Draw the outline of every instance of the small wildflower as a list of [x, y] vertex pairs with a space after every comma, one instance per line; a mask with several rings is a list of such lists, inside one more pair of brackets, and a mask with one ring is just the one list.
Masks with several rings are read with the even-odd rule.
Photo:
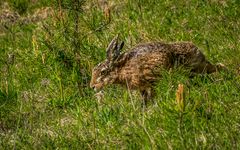
[[8, 56], [8, 61], [7, 59], [8, 64], [14, 64], [15, 56], [13, 53], [9, 53]]
[[22, 99], [25, 101], [29, 101], [30, 97], [30, 93], [27, 91], [23, 91], [21, 94]]
[[46, 78], [44, 78], [43, 80], [42, 78], [41, 85], [44, 86], [48, 86], [50, 84], [50, 80]]
[[95, 96], [100, 103], [103, 99], [104, 97], [104, 95], [103, 91], [101, 91], [97, 93], [96, 92]]

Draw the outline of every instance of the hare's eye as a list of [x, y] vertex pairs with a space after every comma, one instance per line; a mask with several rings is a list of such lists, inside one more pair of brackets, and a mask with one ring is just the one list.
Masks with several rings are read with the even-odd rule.
[[103, 75], [106, 75], [108, 73], [108, 69], [109, 68], [105, 67], [101, 69], [101, 73], [99, 74]]
[[101, 75], [105, 75], [109, 72], [107, 71], [109, 70], [105, 69], [101, 71]]

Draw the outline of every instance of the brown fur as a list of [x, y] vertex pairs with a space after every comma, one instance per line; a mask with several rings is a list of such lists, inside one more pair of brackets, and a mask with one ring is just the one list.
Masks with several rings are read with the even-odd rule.
[[[136, 89], [140, 91], [145, 101], [153, 96], [153, 85], [161, 75], [162, 69], [169, 69], [175, 66], [182, 66], [189, 69], [193, 73], [211, 73], [216, 71], [219, 67], [211, 64], [205, 57], [198, 47], [193, 44], [189, 42], [172, 43], [170, 44], [159, 42], [154, 42], [152, 43], [147, 43], [138, 45], [126, 52], [118, 55], [113, 61], [110, 55], [106, 60], [95, 67], [92, 72], [92, 77], [91, 81], [90, 86], [96, 90], [101, 90], [105, 86], [112, 84], [118, 84], [123, 85], [130, 89]], [[118, 47], [117, 37], [112, 44], [113, 45], [116, 47]], [[114, 57], [114, 50], [110, 51]], [[112, 46], [113, 50], [114, 46]]]

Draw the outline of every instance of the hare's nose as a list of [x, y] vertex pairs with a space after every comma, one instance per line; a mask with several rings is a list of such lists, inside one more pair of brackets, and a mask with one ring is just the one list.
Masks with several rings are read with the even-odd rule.
[[91, 81], [89, 86], [91, 87], [89, 88], [94, 88], [95, 87], [94, 84], [93, 85]]
[[96, 87], [94, 85], [90, 85], [90, 88], [94, 89]]
[[90, 89], [91, 88], [95, 91], [97, 91], [96, 87], [94, 85], [90, 85]]

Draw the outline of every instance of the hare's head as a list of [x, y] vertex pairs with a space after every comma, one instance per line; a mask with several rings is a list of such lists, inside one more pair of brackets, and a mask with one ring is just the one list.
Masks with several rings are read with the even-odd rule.
[[90, 84], [90, 87], [97, 91], [101, 90], [104, 86], [111, 84], [116, 80], [117, 76], [117, 75], [115, 72], [117, 64], [117, 60], [120, 54], [120, 50], [123, 48], [124, 42], [122, 42], [118, 43], [118, 36], [119, 35], [115, 36], [113, 40], [111, 41], [106, 50], [107, 54], [107, 56], [106, 60], [94, 67], [92, 71], [92, 76]]

